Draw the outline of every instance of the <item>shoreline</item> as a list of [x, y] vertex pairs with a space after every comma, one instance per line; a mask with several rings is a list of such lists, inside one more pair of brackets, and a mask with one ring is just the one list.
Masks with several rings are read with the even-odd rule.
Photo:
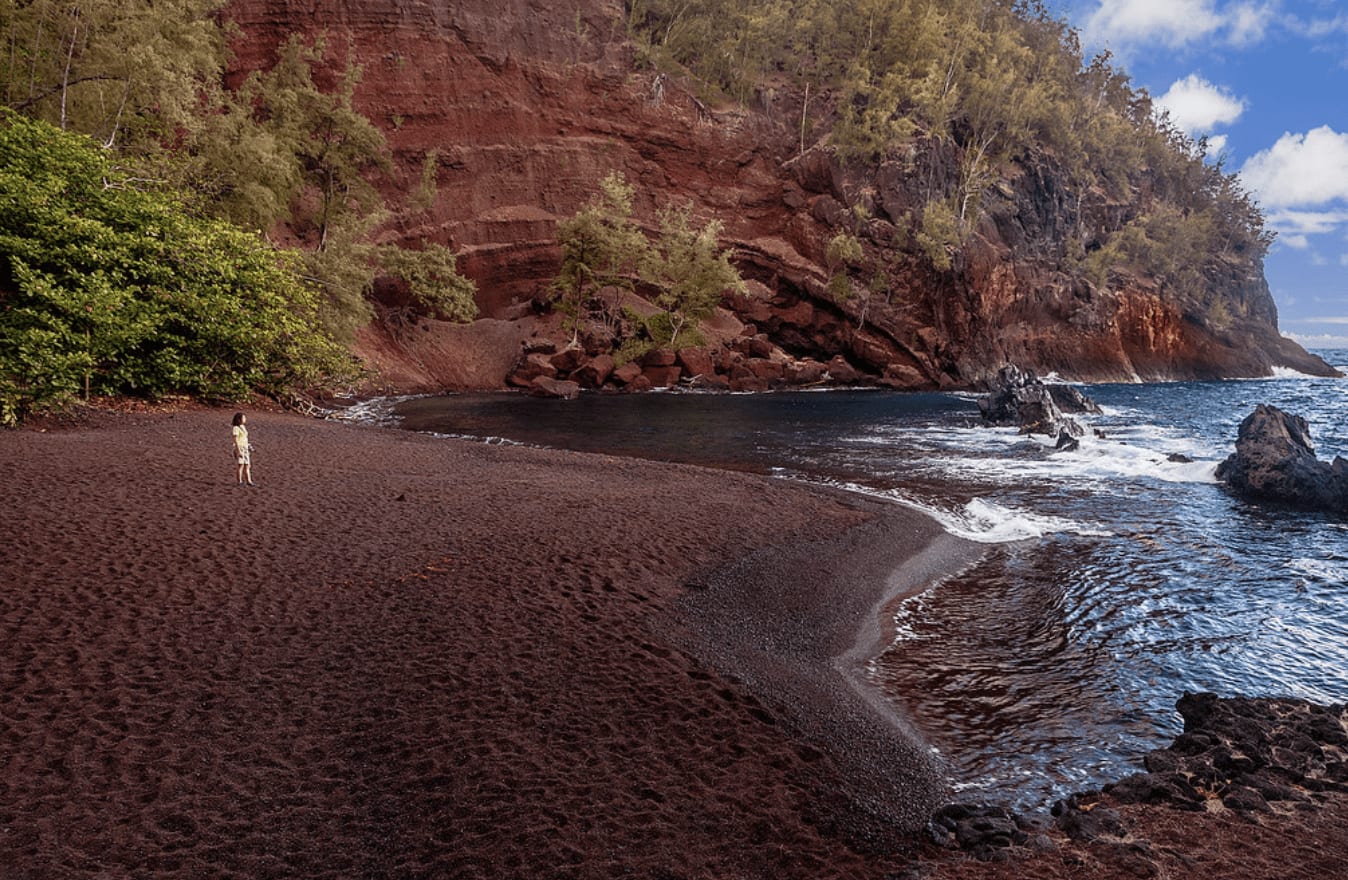
[[[941, 768], [899, 712], [864, 681], [864, 661], [881, 645], [893, 603], [986, 548], [952, 538], [924, 514], [873, 497], [735, 472], [516, 446], [497, 446], [251, 411], [258, 490], [234, 488], [225, 411], [195, 408], [174, 412], [101, 414], [56, 431], [0, 431], [1, 528], [17, 536], [0, 559], [0, 860], [16, 878], [191, 877], [559, 877], [916, 878], [943, 880], [1241, 876], [1269, 880], [1331, 876], [1348, 865], [1348, 788], [1320, 791], [1266, 812], [1196, 811], [1083, 794], [1071, 828], [990, 810], [953, 821], [961, 849], [942, 849], [922, 827], [925, 809], [946, 799]], [[1134, 797], [1166, 781], [1130, 782]], [[973, 860], [964, 832], [992, 860]]]
[[689, 592], [680, 602], [678, 622], [689, 630], [685, 642], [724, 673], [738, 677], [757, 696], [776, 707], [804, 741], [813, 743], [836, 764], [836, 773], [851, 802], [854, 839], [871, 841], [922, 832], [932, 812], [949, 798], [948, 780], [917, 726], [866, 678], [864, 665], [893, 643], [888, 612], [902, 600], [972, 565], [987, 548], [949, 534], [934, 520], [910, 508], [863, 494], [816, 488], [868, 512], [872, 518], [841, 533], [787, 547], [771, 547], [732, 561], [703, 580], [703, 588]]
[[[882, 877], [911, 863], [915, 831], [945, 789], [892, 706], [883, 719], [848, 665], [883, 629], [877, 613], [920, 573], [901, 564], [945, 532], [932, 520], [884, 501], [747, 474], [589, 454], [477, 444], [253, 411], [255, 490], [236, 488], [223, 440], [228, 412], [196, 409], [170, 413], [98, 415], [74, 429], [0, 432], [10, 502], [0, 525], [26, 538], [0, 565], [0, 621], [6, 640], [0, 712], [11, 723], [2, 754], [10, 780], [0, 791], [0, 860], [27, 876], [103, 876], [108, 872], [235, 877], [415, 874], [454, 864], [457, 876], [616, 876], [624, 873], [767, 877]], [[826, 639], [798, 625], [738, 636], [772, 636], [792, 653], [755, 669], [717, 666], [700, 647], [711, 630], [685, 603], [732, 593], [774, 572], [794, 575], [788, 594]], [[745, 641], [718, 643], [718, 658], [753, 653]]]

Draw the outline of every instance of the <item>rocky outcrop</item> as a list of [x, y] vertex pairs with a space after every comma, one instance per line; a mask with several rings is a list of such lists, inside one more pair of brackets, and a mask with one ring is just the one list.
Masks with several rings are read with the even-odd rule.
[[579, 395], [581, 387], [577, 382], [539, 376], [528, 385], [529, 394], [536, 397], [564, 399], [573, 399]]
[[1016, 813], [1001, 807], [989, 805], [949, 804], [936, 811], [928, 827], [928, 833], [937, 844], [946, 848], [961, 850], [982, 861], [990, 861], [1003, 857], [1012, 847], [1029, 847], [1039, 850], [1051, 850], [1056, 847], [1051, 838], [1045, 833], [1042, 820]]
[[[363, 70], [355, 104], [384, 131], [395, 154], [392, 168], [379, 183], [395, 214], [382, 233], [388, 241], [445, 243], [461, 254], [460, 267], [476, 282], [482, 319], [527, 323], [560, 265], [555, 223], [577, 211], [608, 172], [619, 170], [637, 187], [636, 216], [650, 230], [660, 207], [690, 202], [697, 217], [720, 219], [737, 267], [750, 282], [747, 295], [726, 298], [724, 305], [797, 362], [833, 363], [860, 382], [903, 388], [974, 388], [1008, 362], [1089, 381], [1267, 375], [1275, 364], [1324, 375], [1332, 370], [1277, 334], [1276, 313], [1258, 261], [1232, 256], [1206, 279], [1221, 313], [1179, 301], [1150, 278], [1134, 278], [1101, 290], [1063, 270], [1068, 238], [1116, 226], [1120, 209], [1093, 194], [1067, 192], [1051, 156], [1028, 156], [982, 197], [983, 214], [955, 267], [940, 271], [908, 240], [922, 204], [959, 169], [958, 146], [941, 139], [917, 139], [904, 152], [877, 163], [841, 162], [824, 140], [828, 124], [821, 118], [816, 144], [800, 143], [801, 95], [765, 91], [745, 106], [709, 107], [687, 81], [635, 65], [618, 0], [513, 0], [428, 4], [397, 0], [232, 0], [226, 14], [240, 27], [233, 80], [273, 62], [277, 45], [296, 31], [325, 32], [334, 68], [354, 60]], [[854, 278], [854, 295], [839, 299], [831, 289], [826, 244], [841, 231], [856, 235], [883, 277]], [[474, 387], [484, 377], [453, 371], [454, 346], [407, 358], [424, 375], [454, 377], [446, 386]], [[432, 160], [436, 196], [429, 206], [410, 202], [428, 160]], [[777, 381], [754, 373], [744, 387]], [[810, 108], [830, 106], [823, 95]]]
[[1279, 502], [1299, 507], [1344, 513], [1348, 513], [1348, 461], [1339, 456], [1329, 463], [1316, 458], [1307, 423], [1302, 417], [1286, 413], [1275, 407], [1261, 404], [1240, 425], [1234, 453], [1218, 466], [1215, 476], [1238, 494], [1246, 498]]
[[763, 391], [814, 386], [825, 383], [846, 384], [857, 381], [857, 372], [843, 365], [825, 365], [809, 359], [801, 360], [791, 357], [760, 334], [735, 338], [713, 346], [675, 350], [655, 349], [619, 365], [613, 356], [605, 352], [591, 353], [578, 344], [550, 354], [526, 348], [505, 380], [509, 385], [538, 393], [539, 387], [550, 388], [554, 382], [567, 381], [578, 389], [635, 392], [677, 387], [711, 391]]
[[935, 812], [927, 829], [940, 847], [962, 851], [984, 861], [1030, 858], [1037, 852], [1061, 850], [1065, 861], [1089, 852], [1091, 860], [1120, 866], [1128, 876], [1160, 876], [1157, 848], [1134, 833], [1124, 812], [1132, 805], [1154, 805], [1190, 813], [1230, 813], [1257, 821], [1261, 816], [1310, 808], [1348, 792], [1348, 705], [1322, 706], [1298, 699], [1222, 697], [1209, 693], [1185, 693], [1175, 705], [1184, 720], [1184, 731], [1166, 748], [1154, 750], [1144, 758], [1144, 770], [1098, 791], [1076, 793], [1054, 804], [1049, 817], [1019, 814], [995, 805], [950, 804]]
[[1058, 448], [1075, 447], [1075, 439], [1084, 436], [1085, 431], [1080, 423], [1064, 413], [1099, 413], [1099, 407], [1081, 392], [1070, 386], [1046, 384], [1030, 372], [1013, 365], [1001, 367], [994, 379], [988, 382], [988, 394], [978, 399], [978, 406], [985, 422], [994, 426], [1013, 426], [1028, 434], [1041, 434], [1058, 438]]
[[1274, 804], [1310, 803], [1318, 792], [1348, 792], [1348, 706], [1319, 706], [1302, 700], [1278, 699], [1219, 698], [1214, 693], [1186, 694], [1175, 705], [1184, 720], [1184, 731], [1168, 748], [1150, 753], [1145, 760], [1146, 772], [1138, 773], [1104, 790], [1121, 803], [1163, 803], [1183, 810], [1207, 810], [1214, 799], [1235, 812], [1269, 812]]

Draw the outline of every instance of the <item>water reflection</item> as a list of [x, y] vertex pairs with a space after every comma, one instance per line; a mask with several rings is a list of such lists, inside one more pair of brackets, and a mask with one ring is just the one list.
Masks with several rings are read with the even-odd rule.
[[1121, 755], [1151, 747], [1155, 734], [1154, 720], [1119, 696], [1125, 692], [1110, 642], [1118, 624], [1114, 611], [1073, 602], [1080, 588], [1067, 582], [1090, 569], [1094, 549], [1090, 541], [1076, 540], [998, 547], [975, 569], [904, 605], [898, 614], [902, 640], [873, 664], [873, 679], [912, 714], [952, 766], [956, 780], [972, 796], [1006, 800], [1009, 791], [1019, 806], [1041, 803], [1056, 793], [1084, 782]]
[[[406, 401], [396, 408], [409, 429], [771, 473], [856, 487], [922, 504], [954, 529], [981, 530], [986, 536], [1045, 535], [1034, 541], [995, 544], [982, 564], [901, 606], [896, 647], [873, 663], [873, 679], [928, 732], [969, 794], [1028, 807], [1132, 772], [1138, 756], [1164, 743], [1179, 730], [1173, 702], [1187, 689], [1254, 695], [1292, 695], [1332, 704], [1348, 697], [1348, 525], [1329, 517], [1244, 504], [1211, 482], [1211, 469], [1230, 449], [1236, 425], [1256, 401], [1306, 394], [1322, 420], [1341, 425], [1348, 414], [1343, 384], [1193, 383], [1164, 386], [1100, 386], [1089, 390], [1107, 409], [1097, 422], [1110, 439], [1086, 438], [1077, 454], [1049, 455], [1030, 448], [1012, 431], [981, 428], [972, 400], [951, 395], [906, 395], [883, 392], [716, 395], [583, 396], [577, 401], [534, 400], [517, 395], [479, 395]], [[1342, 448], [1346, 438], [1321, 430], [1322, 455]], [[1171, 452], [1199, 459], [1190, 465], [1169, 462]]]

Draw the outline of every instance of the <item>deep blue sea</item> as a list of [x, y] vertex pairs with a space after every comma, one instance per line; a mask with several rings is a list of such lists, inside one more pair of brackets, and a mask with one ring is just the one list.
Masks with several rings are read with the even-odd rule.
[[[1077, 452], [1055, 452], [1015, 431], [982, 426], [974, 395], [847, 391], [728, 395], [673, 393], [629, 396], [587, 395], [576, 401], [544, 401], [517, 395], [465, 395], [386, 402], [383, 410], [405, 428], [493, 442], [515, 442], [750, 470], [886, 496], [928, 511], [951, 531], [988, 545], [981, 563], [905, 602], [896, 612], [897, 640], [869, 669], [875, 684], [913, 718], [948, 765], [961, 796], [1030, 809], [1135, 771], [1142, 753], [1167, 744], [1181, 727], [1173, 703], [1186, 690], [1301, 697], [1324, 703], [1348, 703], [1348, 519], [1241, 502], [1215, 483], [1213, 470], [1233, 449], [1238, 423], [1262, 402], [1306, 418], [1320, 458], [1348, 455], [1348, 380], [1284, 375], [1269, 380], [1081, 386], [1103, 409]], [[1320, 351], [1321, 356], [1348, 373], [1348, 351]]]

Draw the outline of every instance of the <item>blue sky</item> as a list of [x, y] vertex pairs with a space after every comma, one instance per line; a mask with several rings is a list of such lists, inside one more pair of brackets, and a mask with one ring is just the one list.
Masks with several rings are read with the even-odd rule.
[[1238, 173], [1245, 188], [1255, 194], [1278, 238], [1266, 259], [1266, 275], [1278, 306], [1281, 332], [1311, 347], [1348, 347], [1348, 3], [1343, 0], [1049, 0], [1049, 7], [1064, 15], [1080, 33], [1088, 56], [1107, 47], [1137, 87], [1145, 88], [1179, 127], [1196, 137], [1207, 135], [1211, 151], [1224, 153], [1226, 169]]

